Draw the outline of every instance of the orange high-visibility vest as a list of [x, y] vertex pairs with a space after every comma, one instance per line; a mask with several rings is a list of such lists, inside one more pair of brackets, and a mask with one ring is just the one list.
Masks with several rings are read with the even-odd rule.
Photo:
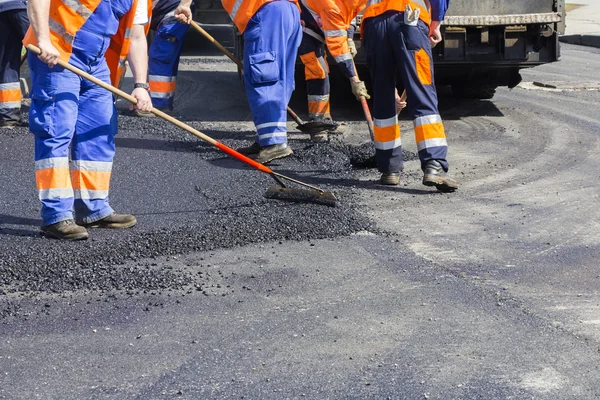
[[[222, 0], [222, 4], [232, 20], [240, 32], [243, 33], [249, 21], [256, 12], [265, 4], [275, 0]], [[289, 1], [297, 4], [297, 0], [286, 0]]]
[[430, 5], [428, 0], [369, 0], [365, 11], [362, 20], [380, 15], [390, 10], [396, 10], [394, 11], [404, 12], [407, 5], [409, 5], [414, 9], [420, 9], [420, 19], [429, 25], [431, 22]]
[[[72, 46], [77, 33], [96, 9], [102, 0], [79, 0], [75, 3], [61, 0], [51, 0], [49, 14], [50, 39], [55, 48], [59, 51], [61, 60], [68, 63], [73, 50]], [[107, 63], [111, 73], [111, 81], [114, 87], [118, 85], [124, 63], [129, 50], [131, 29], [134, 19], [138, 0], [133, 0], [131, 9], [119, 20], [119, 29], [112, 39], [106, 54]], [[31, 25], [22, 41], [25, 46], [32, 44], [37, 45], [37, 40]], [[152, 1], [148, 0], [149, 18], [151, 14]]]

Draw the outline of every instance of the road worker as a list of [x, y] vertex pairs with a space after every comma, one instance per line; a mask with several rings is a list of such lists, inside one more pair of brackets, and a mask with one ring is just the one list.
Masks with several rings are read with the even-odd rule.
[[117, 87], [127, 58], [132, 71], [135, 83], [132, 94], [137, 100], [136, 108], [146, 111], [151, 110], [147, 72], [148, 59], [144, 27], [148, 22], [150, 11], [146, 0], [91, 0], [84, 3], [62, 0], [30, 0], [27, 6], [31, 23], [23, 44], [35, 44], [41, 51], [39, 57], [29, 51], [28, 59], [32, 81], [29, 121], [35, 140], [35, 157], [36, 181], [41, 203], [42, 231], [48, 236], [69, 241], [88, 238], [86, 227], [129, 228], [137, 223], [133, 215], [115, 213], [108, 202], [109, 184], [115, 150], [114, 136], [117, 132], [117, 115], [112, 94], [100, 87], [57, 65], [59, 59]]
[[[302, 42], [299, 50], [300, 58], [305, 68], [305, 76], [308, 98], [309, 120], [331, 119], [330, 108], [330, 96], [329, 67], [326, 60], [325, 45], [345, 76], [350, 80], [353, 92], [358, 100], [362, 97], [369, 98], [365, 85], [358, 77], [353, 59], [357, 51], [353, 39], [355, 28], [352, 22], [365, 5], [366, 0], [300, 0], [303, 35]], [[327, 131], [311, 134], [312, 140], [316, 142], [327, 141]]]
[[[252, 146], [240, 149], [239, 151], [260, 163], [267, 163], [273, 160], [289, 156], [293, 153], [287, 142], [287, 106], [294, 88], [294, 65], [302, 35], [299, 9], [296, 0], [222, 0], [223, 6], [244, 38], [244, 54], [243, 67], [245, 88], [257, 133], [255, 142]], [[182, 22], [190, 20], [189, 4], [190, 0], [184, 0], [176, 12], [177, 18]]]
[[21, 102], [20, 69], [21, 61], [22, 41], [29, 25], [29, 21], [27, 15], [27, 5], [26, 0], [0, 0], [0, 128], [11, 128], [21, 123]]
[[373, 111], [377, 167], [382, 174], [381, 183], [385, 185], [398, 185], [403, 166], [400, 131], [397, 116], [396, 72], [400, 75], [407, 94], [407, 111], [413, 120], [419, 156], [424, 174], [423, 185], [434, 186], [442, 192], [452, 192], [458, 188], [459, 184], [447, 175], [448, 165], [446, 158], [448, 148], [443, 124], [438, 109], [438, 103], [433, 73], [432, 47], [441, 41], [440, 25], [448, 6], [448, 0], [370, 0], [364, 12], [361, 31], [373, 85]]

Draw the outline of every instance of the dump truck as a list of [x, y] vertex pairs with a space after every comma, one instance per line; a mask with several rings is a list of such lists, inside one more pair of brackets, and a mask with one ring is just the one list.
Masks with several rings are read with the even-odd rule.
[[[560, 55], [558, 35], [564, 32], [565, 24], [565, 0], [479, 0], [475, 1], [459, 0], [452, 0], [442, 26], [443, 41], [433, 49], [436, 85], [450, 85], [455, 96], [484, 99], [492, 98], [498, 86], [515, 87], [521, 81], [520, 70], [526, 68], [557, 61]], [[241, 59], [243, 55], [243, 38], [227, 20], [227, 14], [223, 9], [219, 0], [198, 0], [196, 16], [206, 29], [218, 32], [225, 45], [233, 48], [234, 54]], [[359, 52], [355, 59], [359, 72], [366, 67], [366, 57], [360, 47], [360, 30], [358, 28], [355, 39]]]

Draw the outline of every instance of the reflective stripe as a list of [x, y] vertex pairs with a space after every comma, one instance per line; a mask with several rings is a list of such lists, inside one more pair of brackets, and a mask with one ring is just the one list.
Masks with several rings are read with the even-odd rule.
[[111, 162], [92, 161], [84, 160], [73, 160], [71, 164], [73, 170], [89, 171], [106, 172], [111, 172], [113, 163]]
[[259, 134], [258, 137], [259, 140], [267, 139], [277, 137], [287, 137], [287, 133], [285, 132], [272, 132], [274, 133]]
[[66, 28], [51, 18], [49, 20], [49, 26], [50, 30], [51, 30], [64, 39], [66, 43], [72, 46], [74, 40], [74, 36], [66, 31]]
[[308, 101], [321, 102], [329, 101], [330, 97], [330, 95], [308, 95]]
[[328, 65], [323, 56], [319, 56], [318, 58], [317, 56], [317, 60], [325, 72], [329, 70]]
[[148, 79], [150, 80], [148, 81], [163, 82], [172, 82], [176, 81], [176, 76], [169, 76], [153, 75], [149, 75]]
[[385, 119], [373, 119], [373, 123], [375, 126], [383, 128], [393, 126], [397, 124], [398, 122], [397, 115], [393, 116], [393, 117]]
[[128, 27], [125, 31], [124, 36], [125, 39], [130, 39], [131, 35], [131, 31], [133, 31], [129, 28]]
[[82, 17], [87, 20], [91, 15], [92, 11], [90, 10], [77, 0], [62, 0], [63, 4], [64, 4], [70, 8], [76, 13]]
[[109, 190], [95, 190], [81, 189], [77, 189], [73, 191], [74, 193], [74, 197], [78, 199], [103, 199], [107, 198], [109, 194]]
[[271, 122], [269, 123], [265, 123], [257, 125], [256, 124], [256, 129], [258, 130], [271, 127], [276, 127], [287, 128], [287, 123], [285, 122]]
[[314, 38], [322, 43], [325, 43], [325, 39], [320, 35], [313, 30], [307, 27], [303, 27], [302, 29], [303, 33], [308, 35]]
[[10, 83], [0, 83], [0, 91], [20, 89], [20, 82], [12, 82]]
[[170, 98], [174, 96], [174, 92], [153, 92], [155, 91], [151, 92], [151, 97], [154, 98], [161, 98], [165, 99]]
[[239, 9], [243, 2], [243, 0], [236, 0], [236, 2], [235, 2], [231, 12], [230, 11], [229, 15], [232, 20], [235, 20], [235, 17]]
[[345, 61], [352, 60], [352, 56], [350, 52], [346, 53], [344, 53], [339, 56], [334, 57], [335, 61], [338, 63], [340, 63]]
[[394, 139], [396, 140], [385, 142], [376, 142], [375, 140], [375, 148], [381, 150], [389, 150], [394, 149], [401, 146], [401, 138]]
[[437, 114], [432, 115], [423, 116], [416, 118], [413, 122], [415, 127], [424, 125], [428, 124], [441, 123], [442, 121], [441, 116]]
[[421, 141], [422, 142], [417, 143], [418, 151], [424, 150], [427, 149], [434, 147], [447, 147], [447, 140], [443, 138], [432, 138], [434, 139], [429, 139]]
[[14, 102], [0, 102], [0, 109], [18, 109], [21, 107], [21, 103], [20, 101], [16, 101]]
[[69, 168], [69, 157], [55, 157], [53, 158], [48, 158], [35, 161], [35, 170], [41, 170], [53, 168]]
[[74, 197], [74, 192], [72, 188], [52, 188], [50, 189], [45, 189], [39, 190], [39, 199], [42, 200], [52, 199], [59, 198], [69, 198]]
[[343, 30], [323, 30], [325, 37], [342, 37], [347, 36], [347, 31]]

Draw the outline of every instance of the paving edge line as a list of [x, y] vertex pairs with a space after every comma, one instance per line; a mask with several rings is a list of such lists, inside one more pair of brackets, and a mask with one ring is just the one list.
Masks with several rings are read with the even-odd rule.
[[574, 34], [570, 35], [565, 35], [559, 36], [559, 41], [565, 43], [593, 47], [600, 48], [600, 34]]

